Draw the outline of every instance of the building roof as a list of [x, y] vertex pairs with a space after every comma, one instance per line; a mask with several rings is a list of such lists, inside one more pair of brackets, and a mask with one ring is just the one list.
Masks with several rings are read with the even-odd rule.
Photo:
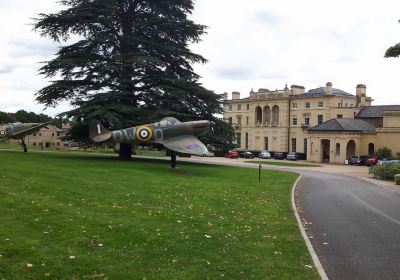
[[[327, 88], [325, 87], [318, 87], [320, 88], [313, 89], [303, 94], [295, 95], [298, 96], [316, 96], [327, 95]], [[332, 88], [332, 95], [337, 96], [346, 96], [353, 97], [355, 96], [340, 89]]]
[[356, 116], [356, 118], [382, 118], [384, 113], [384, 111], [400, 111], [400, 105], [383, 105], [379, 106], [367, 106], [362, 108]]
[[335, 131], [352, 132], [369, 133], [373, 133], [376, 131], [376, 127], [373, 125], [363, 120], [359, 119], [343, 118], [339, 118], [341, 119], [332, 119], [325, 122], [309, 129], [309, 131], [313, 132], [322, 131]]

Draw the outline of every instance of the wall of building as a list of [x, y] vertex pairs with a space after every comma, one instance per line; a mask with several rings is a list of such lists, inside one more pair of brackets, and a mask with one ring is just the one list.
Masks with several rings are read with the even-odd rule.
[[[363, 106], [370, 106], [372, 99], [366, 96], [366, 85], [358, 85], [356, 89], [356, 95], [350, 96], [341, 96], [330, 94], [308, 96], [303, 94], [305, 89], [300, 86], [293, 86], [291, 92], [287, 87], [283, 90], [271, 91], [262, 88], [257, 92], [251, 92], [249, 98], [241, 99], [238, 93], [234, 94], [235, 99], [224, 101], [224, 117], [227, 122], [230, 117], [235, 131], [240, 134], [240, 149], [245, 150], [259, 151], [264, 149], [283, 152], [294, 151], [301, 153], [306, 153], [309, 161], [320, 162], [327, 156], [331, 163], [341, 164], [353, 154], [362, 155], [373, 154], [379, 148], [388, 147], [395, 153], [400, 151], [400, 111], [385, 111], [383, 118], [364, 119], [378, 127], [376, 133], [372, 134], [341, 132], [308, 132], [308, 128], [318, 125], [318, 116], [321, 115], [323, 123], [333, 118], [354, 118]], [[266, 121], [265, 108], [279, 106], [279, 125], [274, 125], [271, 120]], [[257, 113], [257, 108], [262, 108], [261, 121]], [[326, 92], [329, 92], [329, 84], [327, 84]], [[269, 147], [265, 146], [267, 139]], [[350, 149], [354, 143], [354, 150]]]
[[[61, 138], [65, 136], [65, 131], [62, 130], [53, 125], [48, 125], [47, 128], [42, 128], [37, 132], [27, 136], [26, 135], [25, 142], [28, 146], [35, 146], [39, 147], [41, 146], [45, 148], [52, 148], [63, 149], [65, 148], [63, 142]], [[8, 141], [11, 143], [18, 144], [21, 141], [12, 139]]]

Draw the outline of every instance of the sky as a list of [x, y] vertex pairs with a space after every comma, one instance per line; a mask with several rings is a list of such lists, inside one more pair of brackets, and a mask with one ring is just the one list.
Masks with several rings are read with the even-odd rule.
[[[367, 94], [374, 99], [373, 105], [400, 104], [400, 58], [388, 59], [383, 58], [386, 48], [400, 42], [400, 2], [393, 0], [370, 1], [348, 0], [323, 1], [319, 0], [284, 0], [276, 1], [254, 0], [195, 0], [195, 9], [191, 18], [196, 22], [208, 26], [207, 34], [202, 37], [202, 42], [191, 46], [192, 50], [208, 59], [208, 63], [194, 65], [195, 71], [202, 76], [201, 81], [205, 87], [218, 93], [237, 91], [241, 92], [241, 97], [247, 97], [251, 89], [267, 88], [271, 90], [280, 89], [293, 84], [305, 86], [307, 90], [325, 85], [329, 81], [333, 83], [333, 87], [355, 94], [355, 86], [361, 83], [367, 85]], [[47, 80], [37, 72], [42, 62], [50, 60], [57, 51], [58, 45], [32, 31], [33, 18], [39, 13], [51, 13], [61, 9], [53, 0], [12, 0], [0, 0], [0, 111], [14, 112], [21, 109], [54, 115], [69, 109], [68, 103], [61, 104], [55, 108], [45, 108], [35, 102], [35, 93], [48, 84]]]

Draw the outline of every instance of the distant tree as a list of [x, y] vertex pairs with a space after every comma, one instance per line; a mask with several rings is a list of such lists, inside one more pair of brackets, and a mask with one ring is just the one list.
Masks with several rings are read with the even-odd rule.
[[16, 122], [16, 120], [15, 115], [11, 113], [1, 112], [0, 113], [0, 124], [3, 124]]
[[379, 148], [376, 153], [379, 157], [384, 158], [390, 158], [392, 157], [392, 153], [391, 149], [390, 149], [386, 147], [382, 147], [384, 148]]
[[[40, 113], [42, 114], [37, 114], [33, 112], [28, 112], [24, 110], [20, 110], [15, 113], [12, 113], [0, 112], [0, 123], [8, 123], [17, 122], [30, 123], [45, 122], [52, 121], [55, 120], [51, 117], [47, 115]], [[61, 125], [62, 124], [58, 125], [60, 127]]]
[[[47, 106], [55, 106], [61, 101], [69, 101], [74, 109], [63, 114], [68, 117], [83, 124], [94, 118], [101, 120], [110, 130], [157, 121], [164, 116], [173, 116], [183, 121], [197, 119], [215, 119], [214, 115], [222, 113], [220, 96], [206, 89], [198, 82], [199, 78], [191, 66], [195, 63], [205, 63], [206, 59], [190, 50], [188, 44], [200, 42], [200, 38], [205, 32], [205, 26], [196, 24], [187, 17], [194, 9], [192, 0], [63, 0], [59, 2], [67, 8], [55, 14], [41, 14], [35, 21], [34, 31], [57, 42], [69, 43], [60, 48], [54, 59], [48, 62], [39, 71], [48, 78], [62, 77], [52, 81], [50, 85], [40, 90], [35, 97], [38, 102]], [[121, 145], [120, 158], [130, 158], [131, 146]]]
[[[386, 58], [393, 57], [399, 57], [400, 55], [400, 43], [397, 44], [391, 47], [386, 50], [385, 55]], [[400, 19], [399, 22], [400, 24]]]

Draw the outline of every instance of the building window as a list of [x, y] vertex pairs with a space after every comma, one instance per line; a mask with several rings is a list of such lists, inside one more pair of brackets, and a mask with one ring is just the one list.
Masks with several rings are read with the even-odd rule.
[[54, 132], [53, 134], [52, 132], [52, 136], [55, 136]]
[[256, 121], [255, 124], [257, 125], [261, 125], [262, 121], [262, 110], [260, 106], [257, 106], [255, 112]]
[[309, 117], [305, 117], [304, 119], [304, 123], [305, 125], [309, 125], [310, 123], [310, 118]]
[[232, 111], [232, 106], [233, 105], [229, 104], [228, 109], [230, 111]]
[[39, 136], [42, 136], [41, 132], [40, 134], [39, 132]]
[[341, 108], [342, 108], [343, 103], [342, 102], [338, 102], [338, 107]]
[[305, 108], [310, 108], [310, 102], [306, 102], [305, 104]]
[[323, 115], [318, 115], [318, 125], [319, 125], [323, 123]]
[[275, 126], [279, 125], [279, 107], [276, 105], [272, 107], [272, 125]]
[[36, 133], [34, 133], [33, 136], [36, 136]]
[[60, 146], [60, 144], [61, 143], [57, 142], [57, 146]]
[[246, 107], [247, 109], [248, 111], [249, 109], [249, 105], [248, 103]]
[[246, 125], [249, 125], [249, 118], [250, 117], [246, 116]]
[[269, 144], [268, 137], [264, 137], [264, 150], [269, 150]]
[[230, 124], [232, 124], [232, 117], [229, 117], [228, 122]]
[[248, 149], [248, 134], [246, 131], [245, 138], [245, 149]]
[[306, 155], [307, 157], [307, 147], [308, 143], [307, 138], [304, 138], [304, 152]]
[[292, 103], [292, 107], [293, 109], [297, 109], [297, 103]]
[[347, 108], [348, 107], [348, 103], [345, 103], [345, 107]]
[[241, 145], [241, 133], [237, 133], [236, 136], [236, 141], [238, 146], [240, 147]]
[[292, 138], [292, 152], [296, 152], [296, 146], [297, 142], [296, 144], [296, 138]]
[[36, 143], [34, 141], [33, 146], [36, 146]]
[[237, 106], [237, 110], [240, 111], [241, 111], [241, 104], [238, 104]]
[[350, 104], [351, 109], [353, 106], [354, 108], [354, 104]]
[[292, 125], [295, 126], [297, 125], [297, 117], [293, 117], [292, 120]]
[[321, 108], [324, 106], [323, 102], [321, 101], [319, 102], [318, 103], [318, 107]]
[[237, 116], [237, 124], [240, 125], [241, 125], [241, 119], [242, 117], [241, 116]]
[[340, 155], [340, 145], [338, 142], [336, 145], [336, 155]]
[[339, 119], [343, 118], [343, 115], [342, 114], [338, 114], [337, 117]]
[[265, 106], [263, 110], [263, 124], [269, 126], [270, 124], [271, 115], [271, 111], [269, 106]]
[[57, 133], [57, 137], [61, 136], [60, 135], [60, 133]]

